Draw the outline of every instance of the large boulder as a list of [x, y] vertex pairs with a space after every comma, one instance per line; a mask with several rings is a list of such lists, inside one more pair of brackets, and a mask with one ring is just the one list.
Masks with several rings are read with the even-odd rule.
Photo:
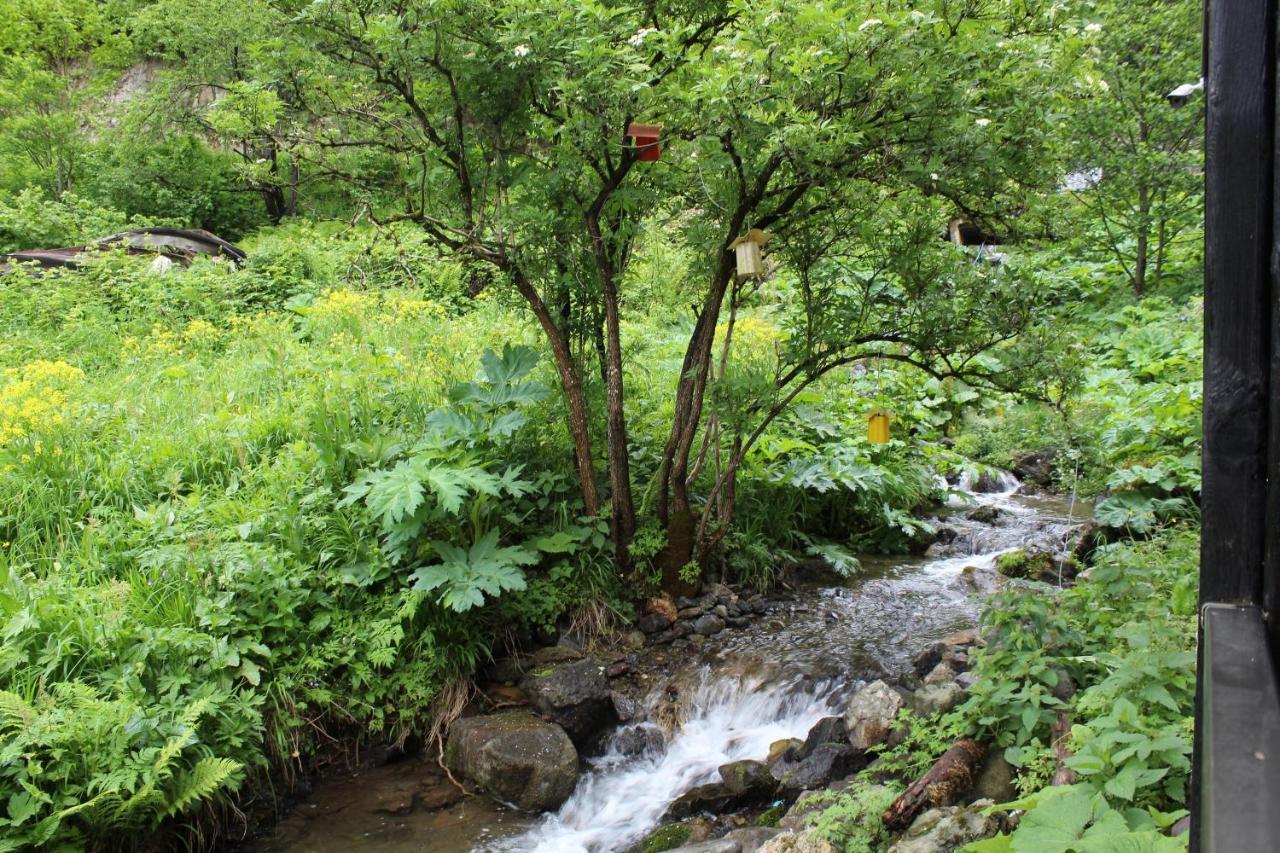
[[904, 703], [902, 695], [884, 681], [878, 680], [866, 686], [853, 697], [846, 709], [845, 722], [851, 746], [856, 750], [864, 751], [885, 741], [891, 732], [896, 717]]
[[816, 746], [807, 756], [783, 768], [778, 783], [781, 791], [789, 797], [795, 797], [805, 791], [824, 788], [832, 782], [842, 779], [858, 771], [868, 763], [865, 753], [843, 743], [827, 743]]
[[1053, 486], [1057, 451], [1053, 449], [1046, 449], [1024, 454], [1016, 459], [1012, 468], [1012, 473], [1021, 481], [1034, 484], [1042, 488], [1049, 488]]
[[733, 794], [743, 800], [761, 801], [771, 799], [777, 787], [777, 782], [772, 775], [767, 765], [763, 762], [751, 760], [741, 760], [725, 764], [719, 767], [722, 782]]
[[736, 795], [724, 782], [712, 782], [691, 788], [672, 802], [663, 819], [680, 819], [703, 812], [720, 813], [731, 811], [735, 806]]
[[769, 802], [773, 797], [777, 788], [777, 783], [766, 765], [757, 761], [746, 760], [724, 764], [719, 769], [723, 780], [694, 787], [673, 801], [665, 816], [670, 819], [678, 819], [702, 812], [721, 813], [731, 812], [745, 807]]
[[451, 726], [446, 749], [446, 761], [452, 769], [469, 779], [494, 798], [525, 810], [538, 811], [558, 808], [571, 794], [577, 782], [579, 770], [577, 750], [563, 729], [545, 721], [526, 711], [510, 711], [497, 714], [460, 719]]
[[950, 853], [972, 842], [995, 835], [999, 830], [999, 823], [995, 817], [982, 814], [982, 808], [991, 804], [983, 800], [971, 806], [934, 808], [923, 813], [915, 820], [903, 836], [889, 847], [888, 853]]
[[547, 719], [561, 726], [577, 746], [582, 747], [605, 728], [617, 721], [609, 684], [603, 665], [591, 658], [533, 670], [520, 685], [532, 708]]
[[845, 743], [848, 735], [845, 719], [840, 716], [830, 716], [822, 719], [809, 730], [803, 745], [799, 752], [801, 758], [806, 757], [810, 754], [820, 745], [830, 743]]

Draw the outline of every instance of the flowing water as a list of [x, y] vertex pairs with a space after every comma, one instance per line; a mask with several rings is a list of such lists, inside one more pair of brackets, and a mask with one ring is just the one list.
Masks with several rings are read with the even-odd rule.
[[[867, 557], [858, 577], [838, 585], [814, 585], [799, 592], [793, 602], [742, 630], [723, 632], [701, 652], [688, 650], [681, 665], [648, 698], [649, 717], [667, 724], [646, 754], [626, 756], [613, 745], [591, 763], [572, 796], [557, 813], [534, 819], [475, 798], [446, 811], [380, 819], [376, 824], [339, 811], [332, 820], [318, 820], [273, 849], [293, 853], [329, 853], [333, 851], [535, 851], [539, 853], [601, 853], [628, 849], [657, 825], [672, 800], [696, 785], [716, 780], [720, 764], [744, 758], [763, 759], [772, 741], [803, 736], [820, 718], [839, 712], [850, 693], [868, 679], [900, 676], [909, 670], [911, 658], [936, 640], [975, 623], [984, 597], [995, 588], [994, 563], [1000, 554], [1026, 545], [1065, 550], [1073, 525], [1087, 517], [1087, 509], [1059, 497], [1018, 495], [1016, 481], [1008, 478], [999, 492], [957, 498], [947, 525], [956, 536], [921, 557]], [[1000, 511], [993, 524], [964, 517], [972, 506], [988, 506]]]

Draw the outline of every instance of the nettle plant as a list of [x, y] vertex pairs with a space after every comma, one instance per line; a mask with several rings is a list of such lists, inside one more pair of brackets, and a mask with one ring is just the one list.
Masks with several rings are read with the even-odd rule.
[[375, 458], [376, 464], [362, 470], [345, 490], [342, 506], [362, 505], [379, 532], [384, 560], [348, 568], [347, 579], [359, 585], [369, 585], [396, 574], [415, 590], [437, 594], [440, 605], [459, 612], [483, 605], [485, 598], [525, 588], [524, 567], [539, 563], [541, 550], [562, 548], [562, 537], [543, 536], [504, 546], [501, 524], [508, 503], [530, 495], [536, 484], [523, 476], [524, 466], [504, 462], [499, 447], [527, 422], [521, 406], [541, 400], [547, 393], [543, 386], [527, 379], [538, 359], [530, 348], [506, 346], [500, 356], [488, 349], [482, 358], [483, 379], [458, 385], [450, 391], [450, 403], [428, 415], [425, 434], [409, 447], [394, 439], [366, 441], [360, 451]]

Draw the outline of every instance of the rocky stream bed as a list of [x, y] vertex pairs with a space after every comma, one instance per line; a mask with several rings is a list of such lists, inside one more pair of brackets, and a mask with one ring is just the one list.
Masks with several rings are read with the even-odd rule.
[[[971, 682], [967, 660], [983, 598], [1009, 581], [995, 569], [1000, 556], [1023, 549], [1034, 557], [1004, 563], [1051, 583], [1069, 579], [1068, 559], [1089, 508], [1057, 496], [1022, 494], [1015, 479], [960, 484], [971, 493], [940, 520], [942, 534], [923, 556], [864, 557], [859, 575], [843, 580], [818, 563], [799, 567], [790, 589], [769, 597], [744, 595], [715, 584], [695, 598], [650, 603], [638, 627], [607, 648], [582, 648], [569, 639], [489, 668], [480, 699], [450, 731], [445, 760], [467, 792], [452, 783], [431, 755], [409, 758], [321, 782], [257, 849], [280, 853], [332, 853], [336, 851], [533, 851], [560, 853], [674, 849], [734, 853], [830, 850], [803, 827], [817, 792], [835, 788], [873, 760], [866, 749], [893, 736], [892, 720], [901, 706], [929, 715], [955, 706]], [[1008, 766], [992, 755], [951, 799], [958, 805], [925, 810], [890, 849], [898, 853], [937, 853], [996, 830], [991, 819], [963, 803], [1010, 794]]]

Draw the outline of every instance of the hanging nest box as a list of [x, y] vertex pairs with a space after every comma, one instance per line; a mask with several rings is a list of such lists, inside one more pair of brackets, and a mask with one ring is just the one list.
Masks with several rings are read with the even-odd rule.
[[732, 242], [729, 247], [735, 250], [737, 274], [740, 278], [759, 278], [765, 274], [761, 248], [772, 237], [768, 232], [752, 228], [745, 235]]
[[662, 125], [632, 123], [628, 125], [626, 134], [637, 150], [637, 160], [649, 162], [660, 160], [661, 148], [659, 142]]
[[882, 444], [888, 443], [890, 439], [890, 424], [891, 416], [886, 410], [877, 408], [868, 414], [868, 442]]

